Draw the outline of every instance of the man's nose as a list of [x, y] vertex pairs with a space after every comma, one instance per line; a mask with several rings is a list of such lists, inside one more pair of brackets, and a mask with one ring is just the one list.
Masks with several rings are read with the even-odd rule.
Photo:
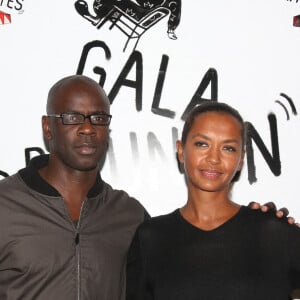
[[96, 131], [94, 126], [91, 122], [89, 118], [85, 118], [84, 122], [83, 123], [79, 125], [79, 134], [87, 134], [92, 135], [96, 134]]

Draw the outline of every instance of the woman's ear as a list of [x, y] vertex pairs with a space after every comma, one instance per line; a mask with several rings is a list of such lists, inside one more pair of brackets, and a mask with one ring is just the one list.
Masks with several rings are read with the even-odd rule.
[[177, 152], [177, 156], [180, 163], [182, 164], [184, 163], [183, 154], [183, 148], [182, 143], [179, 139], [176, 143]]
[[183, 174], [184, 172], [184, 165], [183, 148], [182, 143], [181, 141], [177, 141], [176, 144], [177, 151], [176, 155], [178, 166], [179, 171]]
[[231, 181], [233, 183], [239, 180], [239, 179], [241, 175], [242, 170], [244, 161], [244, 154], [240, 160], [237, 170]]
[[246, 153], [245, 149], [243, 149], [242, 152], [241, 158], [239, 164], [238, 169], [241, 173], [242, 168], [243, 170], [244, 160]]

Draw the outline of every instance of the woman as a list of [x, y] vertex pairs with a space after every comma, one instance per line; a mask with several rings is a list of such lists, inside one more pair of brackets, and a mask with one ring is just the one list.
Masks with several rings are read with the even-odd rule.
[[245, 149], [245, 129], [243, 120], [238, 112], [224, 103], [211, 101], [195, 108], [188, 117], [183, 129], [181, 141], [177, 142], [178, 159], [184, 167], [188, 191], [188, 197], [186, 205], [170, 214], [153, 218], [141, 225], [137, 231], [128, 256], [127, 300], [202, 300], [268, 300], [287, 300], [291, 291], [300, 287], [300, 228], [289, 225], [285, 220], [276, 218], [273, 213], [264, 214], [260, 211], [251, 209], [233, 202], [230, 198], [230, 191], [233, 183], [242, 169]]

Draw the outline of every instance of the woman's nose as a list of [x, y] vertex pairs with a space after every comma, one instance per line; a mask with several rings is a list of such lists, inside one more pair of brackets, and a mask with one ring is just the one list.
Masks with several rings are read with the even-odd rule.
[[216, 164], [220, 162], [220, 155], [219, 150], [215, 148], [210, 148], [212, 149], [209, 149], [207, 156], [207, 161], [211, 163], [212, 164]]

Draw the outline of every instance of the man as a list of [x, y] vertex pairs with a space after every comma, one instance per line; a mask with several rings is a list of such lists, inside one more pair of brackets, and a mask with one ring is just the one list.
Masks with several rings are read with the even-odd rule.
[[109, 126], [111, 118], [109, 100], [97, 82], [85, 76], [75, 75], [60, 79], [49, 91], [47, 105], [47, 115], [42, 117], [43, 136], [50, 154], [33, 158], [28, 166], [17, 173], [0, 181], [0, 300], [53, 300], [123, 300], [125, 296], [125, 281], [126, 255], [136, 228], [148, 215], [140, 203], [122, 191], [115, 190], [101, 179], [99, 171], [108, 147]]
[[94, 81], [84, 76], [71, 76], [58, 81], [49, 92], [47, 104], [47, 116], [43, 116], [42, 123], [44, 139], [49, 149], [50, 155], [43, 155], [32, 159], [28, 167], [0, 182], [0, 299], [41, 299], [45, 300], [52, 299], [58, 300], [85, 299], [118, 300], [124, 298], [126, 254], [137, 225], [148, 215], [142, 205], [123, 191], [117, 191], [102, 180], [99, 172], [100, 162], [104, 157], [108, 147], [109, 125], [111, 118], [109, 100], [99, 85]]

